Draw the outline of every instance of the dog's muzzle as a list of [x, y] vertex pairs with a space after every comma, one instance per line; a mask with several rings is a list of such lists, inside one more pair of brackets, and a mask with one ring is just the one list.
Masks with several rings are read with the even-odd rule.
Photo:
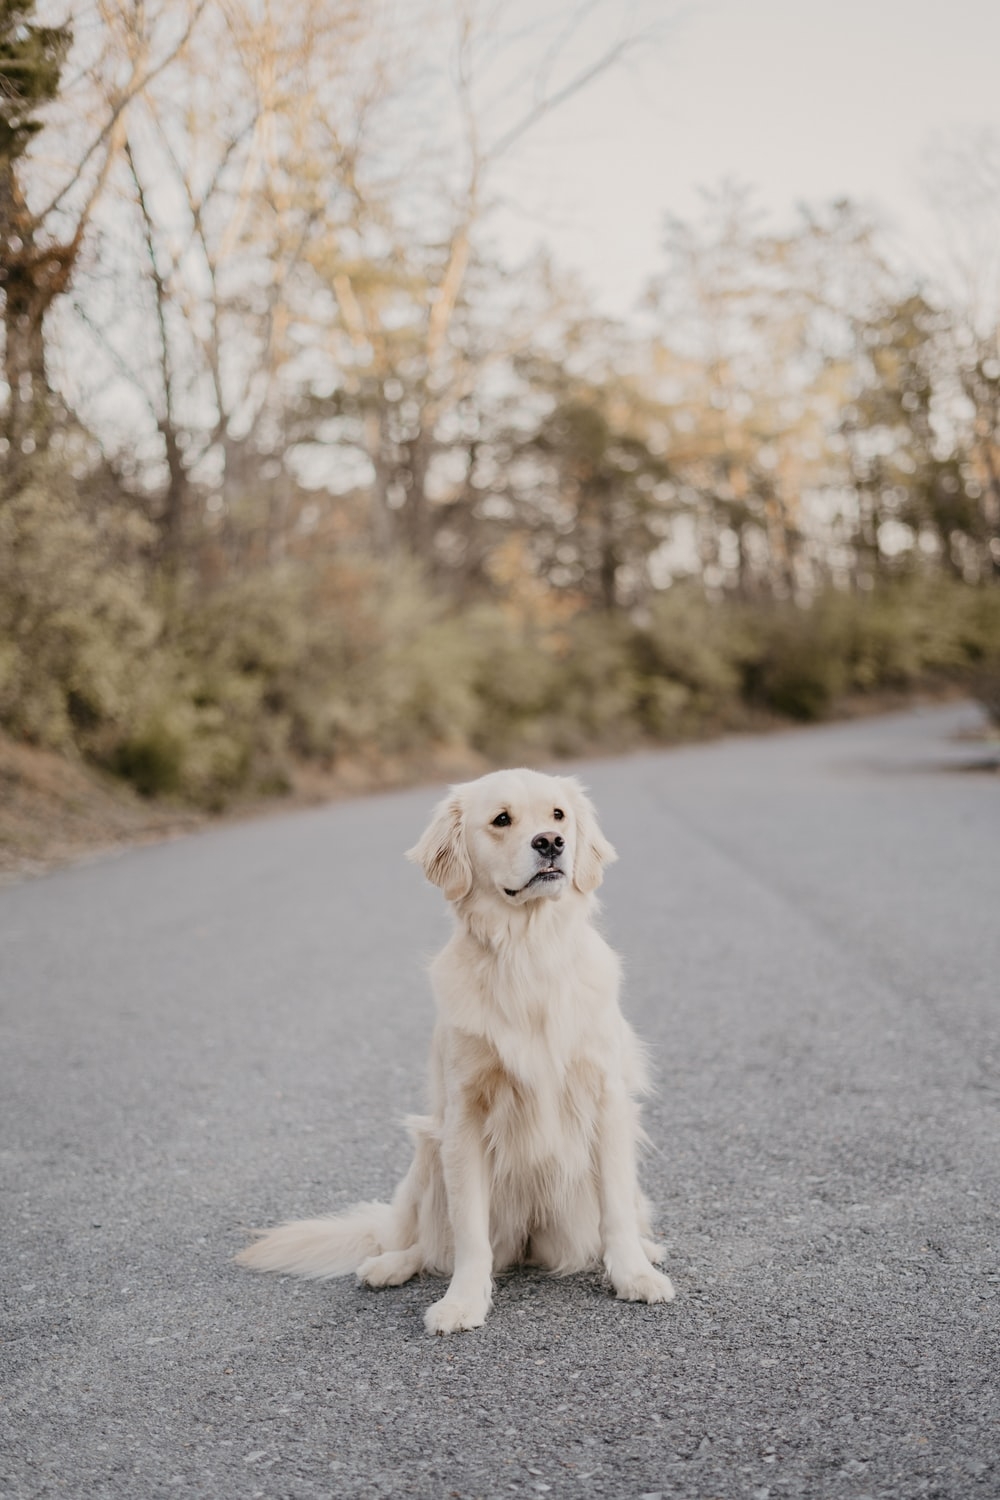
[[558, 863], [565, 849], [565, 841], [562, 835], [554, 832], [546, 832], [536, 835], [531, 842], [531, 846], [543, 862], [541, 866], [527, 883], [519, 889], [505, 889], [505, 894], [512, 897], [517, 895], [535, 885], [560, 881], [565, 878], [565, 872]]

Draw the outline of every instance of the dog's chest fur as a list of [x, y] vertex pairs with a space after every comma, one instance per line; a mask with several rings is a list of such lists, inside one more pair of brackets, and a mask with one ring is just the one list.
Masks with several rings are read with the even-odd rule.
[[537, 1066], [514, 1072], [491, 1044], [483, 1042], [478, 1048], [468, 1043], [468, 1099], [496, 1174], [503, 1176], [528, 1170], [572, 1178], [586, 1174], [591, 1164], [599, 1102], [603, 1089], [603, 1069], [584, 1052], [556, 1064], [552, 1058], [537, 1058]]
[[[608, 1068], [622, 1069], [625, 1026], [617, 1006], [618, 960], [593, 928], [581, 922], [547, 925], [534, 942], [530, 929], [517, 941], [489, 951], [460, 932], [435, 963], [433, 973], [439, 1008], [435, 1108], [446, 1108], [448, 1091], [460, 1091], [473, 1119], [477, 1120], [495, 1175], [526, 1171], [577, 1179], [592, 1170], [596, 1123]], [[553, 930], [564, 940], [553, 943]]]

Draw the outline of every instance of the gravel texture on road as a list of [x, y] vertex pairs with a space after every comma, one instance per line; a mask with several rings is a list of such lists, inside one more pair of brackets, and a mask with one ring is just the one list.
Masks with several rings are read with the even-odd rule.
[[650, 1047], [658, 1080], [644, 1117], [652, 1143], [643, 1171], [679, 1295], [669, 1307], [618, 1304], [596, 1274], [556, 1281], [526, 1271], [502, 1277], [484, 1329], [439, 1340], [420, 1321], [441, 1285], [428, 1280], [373, 1294], [349, 1279], [323, 1284], [251, 1276], [230, 1263], [250, 1227], [389, 1194], [409, 1157], [400, 1117], [421, 1105], [432, 1008], [424, 967], [449, 928], [444, 902], [400, 856], [422, 829], [437, 789], [384, 796], [197, 834], [0, 891], [0, 1151], [4, 1320], [0, 1348], [0, 1495], [112, 1499], [319, 1500], [323, 1497], [682, 1497], [686, 1500], [995, 1500], [1000, 1494], [1000, 778], [977, 769], [976, 710], [957, 706], [580, 766], [621, 859], [605, 880], [603, 928], [627, 964], [626, 1012]]

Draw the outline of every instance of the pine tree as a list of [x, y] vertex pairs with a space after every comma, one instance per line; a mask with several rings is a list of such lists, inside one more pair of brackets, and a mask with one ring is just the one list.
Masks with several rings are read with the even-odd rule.
[[43, 319], [54, 297], [64, 288], [78, 247], [39, 243], [36, 222], [27, 204], [17, 167], [32, 139], [43, 126], [37, 114], [57, 96], [62, 68], [71, 40], [71, 28], [42, 26], [34, 24], [35, 0], [0, 0], [0, 282], [5, 330], [5, 374], [9, 390], [5, 418], [8, 483], [16, 480], [24, 453], [45, 443], [49, 392], [45, 371]]
[[72, 37], [68, 27], [42, 27], [33, 24], [34, 0], [0, 0], [0, 161], [4, 168], [18, 159], [42, 123], [33, 117], [36, 111], [56, 97], [62, 66]]

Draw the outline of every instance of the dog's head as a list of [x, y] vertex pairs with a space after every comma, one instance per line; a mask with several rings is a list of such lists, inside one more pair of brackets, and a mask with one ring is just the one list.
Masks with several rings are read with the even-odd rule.
[[551, 776], [524, 769], [493, 772], [475, 781], [456, 786], [436, 810], [431, 823], [408, 857], [422, 866], [429, 881], [441, 887], [449, 901], [461, 901], [473, 894], [490, 895], [509, 905], [520, 906], [537, 900], [559, 898], [568, 887], [585, 894], [594, 891], [602, 880], [603, 866], [618, 857], [600, 830], [592, 804], [575, 778]]

